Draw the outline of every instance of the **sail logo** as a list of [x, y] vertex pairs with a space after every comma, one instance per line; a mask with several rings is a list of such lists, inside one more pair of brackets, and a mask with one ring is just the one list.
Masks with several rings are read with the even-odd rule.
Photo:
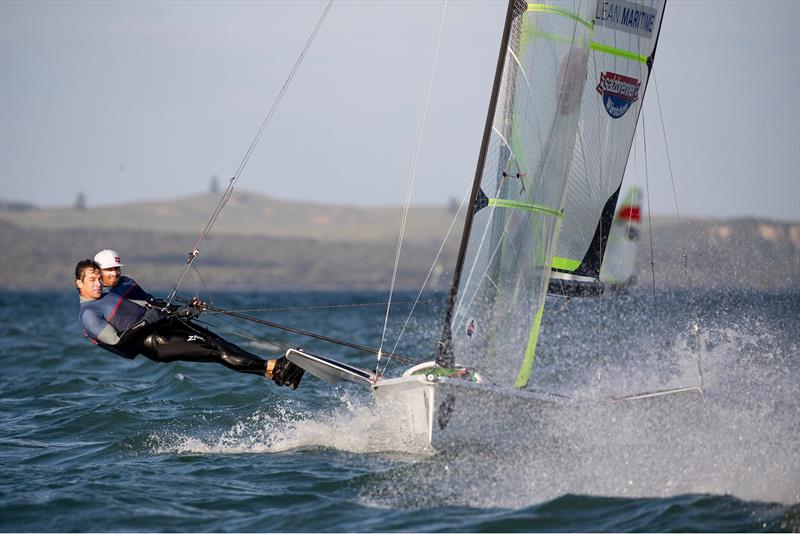
[[638, 98], [639, 89], [641, 84], [637, 79], [610, 72], [601, 73], [601, 77], [599, 83], [596, 88], [597, 92], [602, 96], [604, 106], [609, 115], [615, 119], [622, 117], [630, 107]]
[[468, 322], [468, 325], [466, 329], [466, 333], [467, 337], [472, 338], [475, 333], [477, 330], [477, 324], [474, 318], [470, 318]]
[[656, 22], [657, 10], [653, 8], [634, 4], [624, 0], [610, 0], [606, 1], [598, 1], [594, 20], [599, 24], [609, 27], [613, 29], [646, 37], [652, 37]]

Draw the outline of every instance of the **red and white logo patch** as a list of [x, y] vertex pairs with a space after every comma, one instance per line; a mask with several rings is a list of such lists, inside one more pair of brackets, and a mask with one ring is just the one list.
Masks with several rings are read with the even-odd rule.
[[609, 115], [615, 119], [622, 117], [636, 100], [638, 100], [638, 94], [641, 82], [637, 79], [611, 72], [601, 73], [601, 77], [596, 89], [598, 93], [602, 96], [604, 106]]

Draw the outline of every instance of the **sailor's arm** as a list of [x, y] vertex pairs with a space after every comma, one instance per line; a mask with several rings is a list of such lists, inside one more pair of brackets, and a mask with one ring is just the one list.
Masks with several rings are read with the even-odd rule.
[[108, 345], [114, 346], [118, 344], [120, 340], [120, 333], [109, 323], [105, 319], [99, 311], [91, 310], [84, 310], [80, 315], [80, 321], [86, 332], [96, 340]]
[[[164, 320], [163, 315], [153, 310], [148, 310], [140, 321], [121, 332], [117, 331], [115, 327], [107, 322], [102, 314], [94, 310], [86, 310], [81, 315], [81, 323], [89, 334], [103, 344], [116, 347], [120, 347], [125, 345], [139, 336], [145, 333], [145, 327], [154, 326]], [[148, 327], [147, 331], [152, 331]]]
[[149, 310], [148, 314], [153, 310], [157, 311], [161, 313], [185, 319], [192, 319], [198, 317], [206, 308], [207, 304], [196, 297], [189, 302], [182, 306], [174, 304], [169, 304], [165, 301], [160, 299], [154, 299], [147, 301], [144, 305]]

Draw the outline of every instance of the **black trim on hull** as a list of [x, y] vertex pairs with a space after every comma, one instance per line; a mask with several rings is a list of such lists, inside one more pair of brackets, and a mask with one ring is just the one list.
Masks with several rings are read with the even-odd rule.
[[548, 294], [555, 296], [566, 297], [597, 297], [602, 295], [605, 289], [605, 285], [601, 281], [591, 282], [581, 282], [573, 280], [555, 279], [551, 277], [548, 287]]

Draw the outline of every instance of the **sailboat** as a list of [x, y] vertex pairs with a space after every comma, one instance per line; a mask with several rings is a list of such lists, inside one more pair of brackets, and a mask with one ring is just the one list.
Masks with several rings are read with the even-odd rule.
[[[653, 61], [664, 8], [664, 0], [553, 1], [529, 3], [513, 0], [509, 1], [491, 97], [455, 271], [435, 360], [414, 365], [394, 379], [297, 349], [289, 349], [286, 358], [327, 382], [346, 380], [369, 386], [378, 405], [399, 407], [412, 433], [435, 448], [476, 444], [502, 436], [505, 441], [522, 440], [551, 417], [581, 406], [559, 395], [533, 389], [530, 382], [548, 289], [561, 292], [568, 284], [579, 290], [599, 284], [599, 273], [646, 83]], [[692, 387], [641, 394], [612, 401], [644, 402], [655, 397], [701, 391]]]
[[600, 280], [606, 288], [610, 287], [617, 291], [623, 290], [632, 285], [636, 282], [636, 259], [641, 231], [640, 227], [641, 209], [641, 189], [633, 185], [627, 192], [616, 212], [609, 235], [606, 251], [600, 273]]

